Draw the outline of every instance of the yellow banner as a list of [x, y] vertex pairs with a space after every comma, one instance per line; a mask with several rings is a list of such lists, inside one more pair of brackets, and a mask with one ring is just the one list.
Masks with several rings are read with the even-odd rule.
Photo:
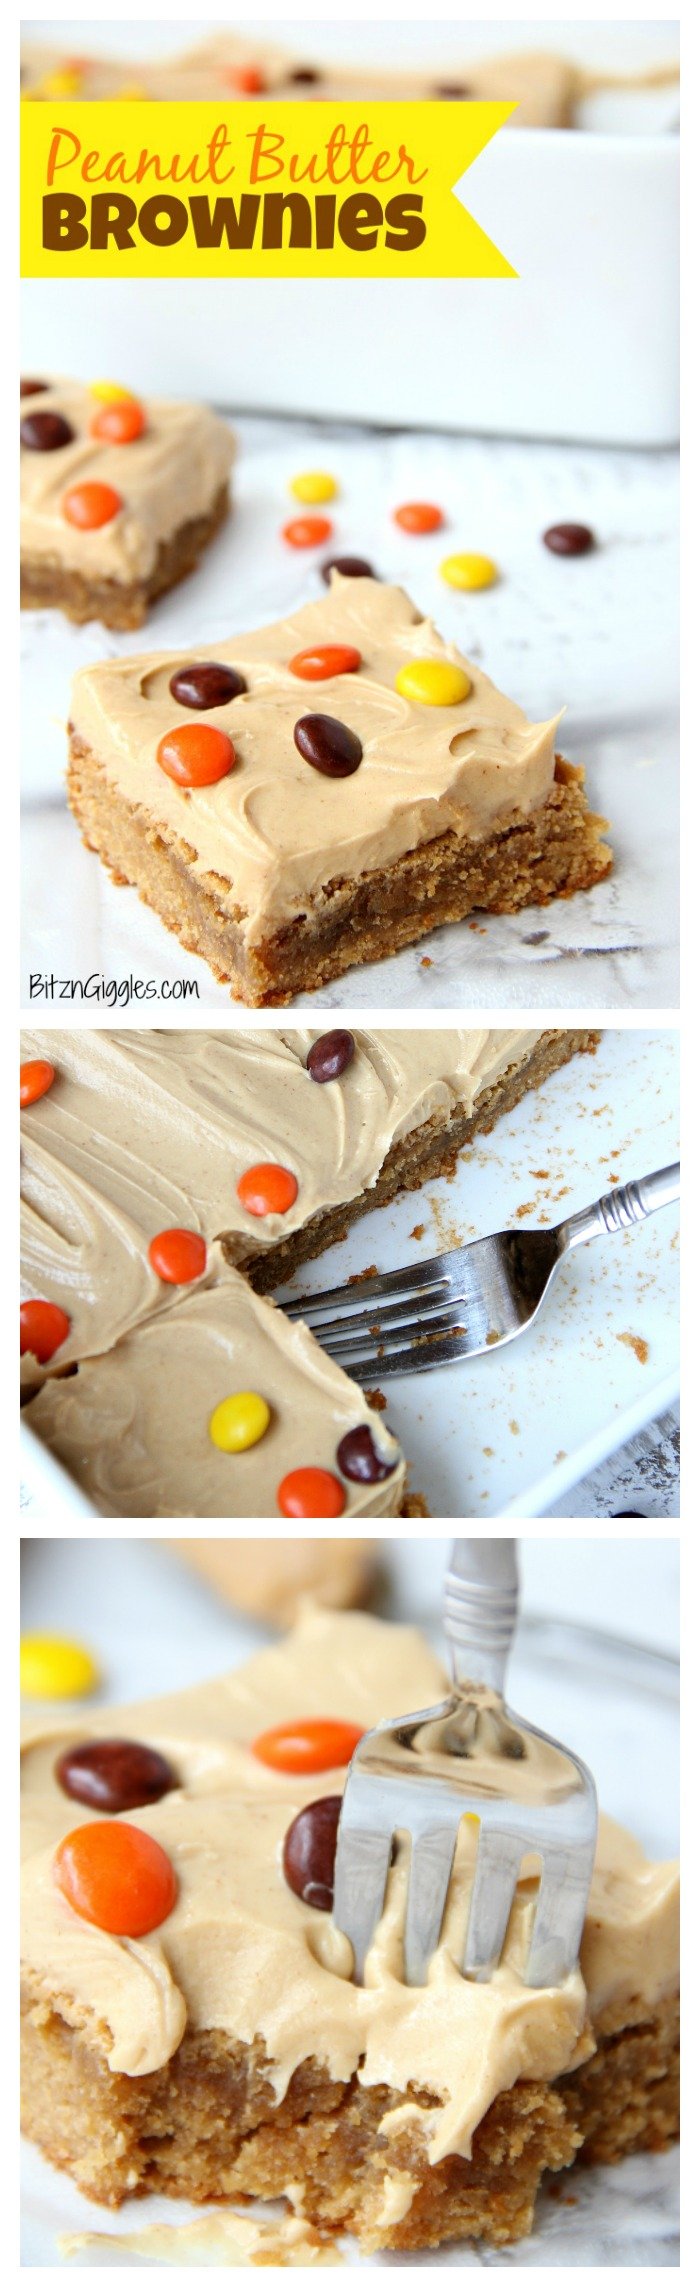
[[35, 277], [513, 277], [517, 273], [456, 195], [466, 172], [516, 107], [496, 102], [302, 103], [254, 100], [245, 103], [25, 102], [22, 107], [21, 176], [22, 274]]

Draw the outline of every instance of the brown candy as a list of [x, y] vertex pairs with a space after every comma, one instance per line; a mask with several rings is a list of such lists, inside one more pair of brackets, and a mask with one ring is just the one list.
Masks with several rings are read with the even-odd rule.
[[321, 81], [322, 75], [318, 69], [308, 66], [301, 66], [292, 70], [288, 75], [291, 83], [298, 84], [316, 84]]
[[368, 561], [358, 556], [347, 555], [331, 557], [324, 562], [321, 568], [322, 576], [326, 584], [330, 585], [331, 573], [336, 569], [343, 577], [376, 577], [373, 567]]
[[216, 662], [202, 662], [189, 665], [176, 671], [170, 679], [169, 690], [174, 699], [183, 706], [203, 712], [223, 705], [247, 690], [245, 679], [236, 669]]
[[579, 556], [588, 552], [595, 546], [595, 537], [591, 529], [583, 524], [573, 523], [564, 523], [548, 528], [543, 535], [544, 544], [551, 552], [564, 556]]
[[310, 713], [298, 719], [294, 727], [294, 741], [300, 754], [321, 774], [333, 778], [344, 778], [354, 773], [361, 763], [363, 752], [361, 740], [349, 727], [337, 719], [322, 713]]
[[46, 391], [50, 385], [43, 380], [21, 377], [20, 380], [20, 398], [31, 395], [42, 393]]
[[470, 95], [471, 91], [465, 83], [445, 83], [436, 87], [434, 91], [435, 97], [440, 100], [451, 101], [466, 100]]
[[341, 1029], [337, 1029], [324, 1034], [312, 1045], [307, 1057], [307, 1068], [313, 1080], [319, 1083], [326, 1083], [340, 1078], [351, 1062], [355, 1053], [355, 1039], [351, 1032]]
[[64, 415], [52, 410], [27, 414], [20, 424], [20, 441], [26, 449], [42, 452], [53, 451], [70, 443], [75, 435]]
[[397, 1466], [398, 1459], [389, 1461], [383, 1459], [376, 1450], [369, 1427], [362, 1425], [346, 1433], [339, 1443], [336, 1452], [336, 1459], [342, 1474], [353, 1482], [368, 1483], [380, 1482], [392, 1474]]
[[299, 1812], [287, 1831], [283, 1849], [283, 1869], [288, 1886], [306, 1905], [325, 1912], [332, 1911], [337, 1832], [342, 1800], [341, 1796], [328, 1796], [314, 1801]]
[[129, 1811], [158, 1801], [178, 1783], [172, 1768], [158, 1751], [137, 1741], [126, 1739], [92, 1739], [67, 1749], [55, 1763], [55, 1776], [65, 1794], [95, 1810], [111, 1813]]

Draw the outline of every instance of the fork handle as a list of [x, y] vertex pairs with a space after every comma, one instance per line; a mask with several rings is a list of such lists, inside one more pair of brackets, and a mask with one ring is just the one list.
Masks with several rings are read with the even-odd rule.
[[680, 1163], [677, 1162], [610, 1192], [588, 1207], [573, 1215], [561, 1226], [562, 1248], [564, 1252], [596, 1236], [630, 1228], [643, 1221], [652, 1213], [680, 1198]]
[[463, 1538], [453, 1541], [443, 1589], [443, 1623], [449, 1650], [454, 1685], [482, 1683], [502, 1694], [507, 1661], [517, 1621], [519, 1589], [516, 1544], [514, 1539], [500, 1538]]

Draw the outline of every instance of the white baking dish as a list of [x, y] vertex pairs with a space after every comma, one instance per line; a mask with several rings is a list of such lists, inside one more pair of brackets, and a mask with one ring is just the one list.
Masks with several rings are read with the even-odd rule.
[[[537, 1516], [571, 1490], [571, 1515], [576, 1514], [575, 1487], [583, 1475], [674, 1402], [678, 1391], [678, 1217], [668, 1209], [632, 1233], [587, 1247], [567, 1268], [537, 1328], [516, 1342], [469, 1364], [387, 1383], [391, 1422], [412, 1460], [411, 1485], [424, 1494], [433, 1517]], [[576, 1058], [537, 1094], [530, 1096], [459, 1164], [456, 1178], [407, 1195], [354, 1226], [346, 1242], [300, 1272], [298, 1285], [307, 1291], [337, 1282], [373, 1263], [385, 1269], [514, 1222], [555, 1221], [597, 1196], [614, 1181], [626, 1181], [676, 1157], [678, 1037], [674, 1031], [609, 1030], [593, 1058]], [[23, 1423], [23, 1461], [26, 1483], [45, 1522], [94, 1514]]]

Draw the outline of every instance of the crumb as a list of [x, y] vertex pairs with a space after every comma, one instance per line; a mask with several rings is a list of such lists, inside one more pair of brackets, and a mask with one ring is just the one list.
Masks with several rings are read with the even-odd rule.
[[489, 1446], [485, 1446], [482, 1448], [483, 1454], [487, 1457], [493, 1457], [494, 1449]]
[[362, 1271], [350, 1275], [347, 1281], [348, 1285], [353, 1285], [374, 1276], [378, 1276], [378, 1266], [374, 1263], [365, 1267]]
[[641, 1337], [625, 1331], [615, 1337], [621, 1343], [632, 1349], [639, 1363], [647, 1364], [649, 1355], [649, 1343]]
[[520, 1435], [520, 1424], [514, 1419], [509, 1422], [509, 1431], [515, 1436]]
[[417, 1223], [411, 1231], [410, 1236], [414, 1240], [419, 1241], [423, 1238], [425, 1231], [425, 1223]]
[[554, 1464], [562, 1462], [567, 1456], [566, 1449], [559, 1449], [554, 1457]]
[[529, 1201], [523, 1203], [514, 1211], [515, 1219], [522, 1219], [534, 1213], [537, 1203], [536, 1201]]
[[549, 1169], [530, 1169], [530, 1173], [533, 1179], [540, 1181], [544, 1181], [548, 1179], [550, 1173]]
[[492, 1346], [500, 1341], [501, 1337], [498, 1330], [490, 1329], [485, 1339], [485, 1346]]
[[420, 962], [420, 966], [425, 969], [430, 969], [434, 965], [432, 959], [427, 956], [423, 956]]
[[365, 1391], [364, 1394], [367, 1403], [371, 1409], [380, 1412], [386, 1411], [387, 1401], [385, 1394], [379, 1388]]

